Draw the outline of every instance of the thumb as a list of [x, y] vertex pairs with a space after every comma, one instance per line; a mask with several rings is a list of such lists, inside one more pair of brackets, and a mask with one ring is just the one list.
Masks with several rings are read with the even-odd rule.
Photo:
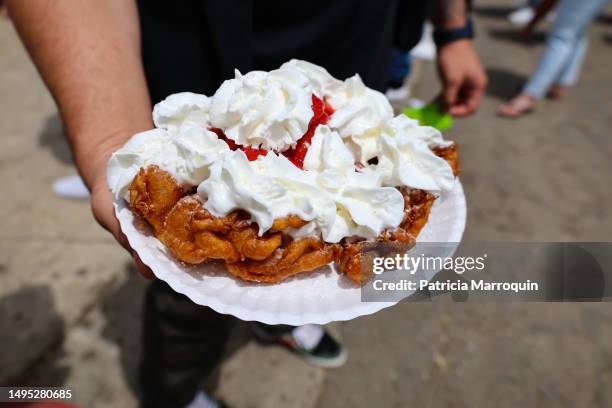
[[115, 215], [112, 195], [105, 186], [101, 188], [92, 187], [91, 204], [92, 211], [95, 218], [101, 226], [110, 232], [115, 238], [132, 256], [138, 271], [140, 272], [142, 276], [148, 279], [152, 279], [155, 277], [149, 267], [144, 264], [136, 252], [130, 246], [128, 239], [122, 231], [120, 224]]

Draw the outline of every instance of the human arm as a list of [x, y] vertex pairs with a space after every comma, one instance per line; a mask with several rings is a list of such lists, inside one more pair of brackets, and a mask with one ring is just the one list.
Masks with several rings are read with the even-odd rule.
[[[465, 38], [452, 41], [438, 47], [437, 67], [443, 88], [439, 99], [444, 109], [454, 116], [464, 116], [474, 113], [478, 108], [487, 84], [487, 76], [474, 49], [471, 39]], [[465, 27], [468, 21], [466, 0], [433, 0], [430, 19], [436, 30], [452, 30]]]
[[[108, 189], [106, 177], [106, 164], [112, 152], [125, 143], [130, 136], [139, 131], [152, 128], [151, 104], [146, 85], [140, 54], [140, 30], [135, 1], [123, 0], [6, 0], [15, 27], [57, 104], [69, 139], [77, 168], [92, 194], [91, 205], [96, 220], [114, 235], [117, 240], [129, 250], [129, 246], [115, 218], [111, 194]], [[147, 272], [141, 263], [141, 271]]]

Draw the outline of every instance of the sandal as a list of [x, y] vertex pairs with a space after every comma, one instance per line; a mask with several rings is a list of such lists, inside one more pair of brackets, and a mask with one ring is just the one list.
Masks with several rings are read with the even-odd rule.
[[548, 91], [546, 95], [549, 99], [556, 100], [561, 99], [565, 94], [567, 90], [567, 88], [563, 86], [559, 85], [553, 85]]
[[525, 94], [521, 94], [510, 100], [508, 103], [507, 103], [500, 106], [496, 111], [498, 115], [503, 117], [516, 119], [526, 114], [533, 112], [535, 106], [535, 102], [533, 98]]

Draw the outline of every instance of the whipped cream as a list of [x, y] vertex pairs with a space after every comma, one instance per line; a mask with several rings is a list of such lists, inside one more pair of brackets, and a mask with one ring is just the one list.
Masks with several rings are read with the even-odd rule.
[[121, 148], [112, 154], [107, 167], [107, 176], [109, 187], [116, 198], [122, 197], [129, 201], [129, 186], [141, 167], [156, 165], [168, 172], [184, 187], [192, 187], [197, 185], [208, 176], [208, 167], [221, 153], [229, 150], [227, 144], [218, 138], [216, 134], [198, 126], [184, 126], [181, 133], [174, 134], [163, 129], [154, 129], [136, 134]]
[[387, 228], [396, 228], [403, 219], [404, 199], [397, 189], [390, 187], [383, 187], [383, 175], [366, 169], [358, 173], [355, 169], [355, 158], [337, 132], [332, 131], [328, 126], [320, 125], [315, 132], [312, 143], [304, 160], [304, 169], [317, 175], [314, 182], [334, 201], [336, 212], [333, 216], [321, 217], [292, 233], [296, 236], [310, 235], [321, 236], [328, 242], [337, 242], [344, 237], [355, 236], [374, 238]]
[[[220, 216], [237, 209], [246, 209], [258, 225], [260, 235], [271, 227], [274, 220], [292, 214], [310, 222], [302, 228], [288, 231], [293, 237], [320, 236], [327, 242], [337, 242], [348, 236], [375, 237], [384, 229], [397, 227], [403, 218], [403, 197], [396, 188], [381, 186], [382, 178], [373, 172], [361, 174], [355, 171], [353, 158], [337, 133], [327, 130], [317, 131], [312, 145], [321, 147], [313, 154], [314, 149], [309, 150], [306, 162], [315, 166], [317, 170], [300, 170], [282, 155], [271, 152], [251, 162], [241, 150], [225, 154], [211, 166], [210, 176], [198, 186], [198, 193], [205, 201], [204, 207], [214, 215]], [[325, 146], [336, 146], [336, 156], [325, 150]], [[340, 156], [344, 161], [328, 160]], [[337, 141], [329, 142], [325, 135]]]
[[384, 126], [389, 131], [395, 134], [400, 133], [405, 134], [410, 138], [416, 139], [426, 143], [428, 147], [432, 148], [439, 147], [450, 147], [454, 142], [444, 140], [440, 131], [435, 128], [427, 126], [420, 126], [418, 121], [403, 115], [399, 115], [387, 121]]
[[153, 112], [153, 120], [156, 127], [173, 132], [181, 131], [184, 126], [195, 126], [206, 127], [209, 120], [208, 112], [210, 105], [210, 100], [207, 96], [188, 92], [184, 92], [171, 95], [161, 102], [155, 105]]
[[362, 164], [376, 156], [377, 137], [380, 133], [383, 123], [393, 117], [393, 109], [385, 96], [381, 93], [366, 87], [359, 76], [355, 75], [345, 81], [338, 91], [330, 95], [328, 101], [335, 110], [328, 123], [330, 127], [338, 131], [343, 138], [347, 138], [346, 142]]
[[213, 127], [224, 129], [226, 136], [240, 145], [276, 150], [284, 150], [295, 144], [305, 133], [312, 115], [311, 100], [312, 90], [309, 79], [301, 70], [289, 66], [269, 72], [253, 71], [243, 75], [236, 71], [235, 78], [224, 82], [212, 98], [210, 113], [210, 120]]
[[304, 170], [321, 171], [328, 169], [335, 169], [347, 171], [354, 171], [355, 167], [355, 158], [343, 142], [338, 133], [331, 130], [329, 126], [323, 125], [319, 125], [316, 129], [309, 148], [304, 160]]
[[333, 95], [340, 91], [344, 83], [330, 75], [328, 71], [322, 67], [302, 60], [293, 59], [281, 65], [280, 69], [298, 70], [307, 78], [309, 85], [309, 90], [322, 100], [326, 96]]
[[[212, 98], [187, 92], [170, 96], [155, 106], [153, 116], [156, 129], [137, 134], [111, 156], [108, 166], [108, 183], [115, 197], [129, 199], [128, 188], [140, 168], [155, 164], [169, 172], [184, 187], [196, 186], [207, 210], [219, 217], [239, 208], [249, 213], [263, 235], [276, 219], [293, 214], [308, 222], [303, 228], [286, 230], [293, 237], [317, 236], [328, 242], [337, 242], [346, 237], [356, 236], [373, 239], [386, 229], [397, 228], [403, 217], [403, 197], [396, 187], [404, 186], [442, 193], [453, 188], [454, 176], [448, 163], [434, 154], [430, 148], [450, 145], [436, 129], [419, 126], [418, 122], [401, 115], [394, 118], [391, 106], [381, 93], [366, 87], [358, 74], [342, 82], [330, 75], [325, 69], [305, 61], [291, 60], [272, 72], [253, 71], [243, 75], [236, 71], [235, 78], [224, 82]], [[317, 126], [303, 162], [303, 170], [297, 167], [280, 152], [295, 146], [304, 134], [313, 115], [311, 104], [313, 94], [329, 103], [335, 110], [327, 124]], [[249, 146], [271, 150], [251, 162], [242, 150], [233, 150], [209, 128], [219, 128], [239, 146]]]
[[452, 189], [455, 179], [452, 169], [446, 160], [437, 156], [431, 151], [430, 144], [434, 145], [443, 141], [436, 140], [431, 131], [424, 130], [402, 114], [385, 123], [381, 133], [377, 140], [376, 156], [378, 163], [368, 167], [373, 171], [380, 173], [383, 177], [383, 184], [390, 186], [407, 186], [435, 192], [442, 192]]

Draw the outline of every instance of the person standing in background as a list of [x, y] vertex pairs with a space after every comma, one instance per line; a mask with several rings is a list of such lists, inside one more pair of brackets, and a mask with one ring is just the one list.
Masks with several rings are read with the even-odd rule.
[[[572, 86], [577, 82], [588, 46], [588, 28], [591, 23], [607, 4], [609, 0], [561, 0], [557, 10], [556, 19], [548, 36], [545, 48], [542, 54], [537, 68], [519, 94], [506, 103], [500, 106], [497, 111], [498, 115], [510, 118], [518, 118], [534, 110], [537, 101], [546, 95], [554, 99], [562, 97], [568, 87]], [[558, 0], [543, 0], [538, 7], [535, 17], [524, 30], [522, 36], [528, 35], [543, 16], [547, 14], [556, 4]]]

